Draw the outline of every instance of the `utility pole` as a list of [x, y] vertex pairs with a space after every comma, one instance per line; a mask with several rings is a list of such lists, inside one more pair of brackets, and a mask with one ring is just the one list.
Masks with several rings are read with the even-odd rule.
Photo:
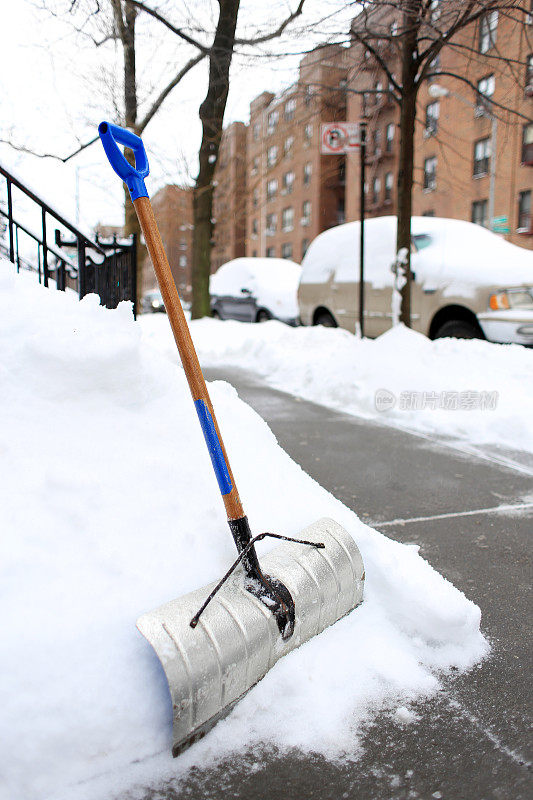
[[365, 233], [364, 229], [365, 219], [365, 184], [366, 180], [365, 176], [366, 158], [366, 121], [362, 121], [359, 126], [360, 130], [360, 251], [359, 256], [360, 260], [359, 283], [359, 325], [361, 338], [364, 338], [364, 310], [365, 306], [364, 287], [364, 253]]

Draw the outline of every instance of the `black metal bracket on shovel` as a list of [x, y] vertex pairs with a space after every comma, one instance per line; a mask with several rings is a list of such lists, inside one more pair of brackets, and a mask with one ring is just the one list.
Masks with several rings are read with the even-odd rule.
[[246, 574], [245, 583], [245, 588], [265, 605], [275, 618], [283, 640], [289, 639], [294, 632], [295, 616], [295, 606], [294, 601], [287, 587], [280, 581], [263, 573], [260, 567], [255, 547], [256, 542], [268, 537], [311, 546], [319, 549], [324, 548], [324, 544], [294, 538], [268, 532], [264, 532], [252, 538], [250, 527], [246, 516], [235, 520], [227, 520], [239, 554], [238, 557], [212, 591], [190, 622], [190, 627], [195, 628], [202, 613], [238, 565], [242, 563]]

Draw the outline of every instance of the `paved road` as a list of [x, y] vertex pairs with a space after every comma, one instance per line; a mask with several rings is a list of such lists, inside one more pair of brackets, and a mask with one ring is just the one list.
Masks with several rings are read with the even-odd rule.
[[[531, 773], [531, 698], [532, 608], [530, 599], [533, 504], [533, 467], [525, 455], [487, 452], [477, 457], [438, 442], [338, 413], [271, 389], [244, 372], [210, 370], [206, 377], [230, 380], [241, 396], [267, 421], [284, 449], [314, 478], [377, 529], [398, 540], [420, 544], [422, 555], [482, 608], [484, 630], [495, 645], [491, 659], [470, 674], [448, 679], [440, 695], [419, 706], [419, 721], [402, 727], [381, 714], [365, 733], [365, 755], [354, 764], [332, 764], [323, 759], [295, 753], [281, 755], [271, 752], [258, 754], [249, 753], [208, 770], [195, 769], [180, 787], [166, 786], [148, 796], [153, 800], [209, 800], [213, 798], [303, 800], [354, 798], [361, 800], [523, 800], [533, 797]], [[494, 511], [496, 506], [526, 503], [520, 511]]]

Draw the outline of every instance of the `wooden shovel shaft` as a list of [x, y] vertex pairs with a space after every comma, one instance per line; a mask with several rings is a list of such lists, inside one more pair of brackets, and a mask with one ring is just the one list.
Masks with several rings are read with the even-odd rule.
[[[196, 407], [218, 480], [228, 519], [235, 520], [243, 517], [244, 513], [206, 385], [164, 248], [149, 198], [140, 196], [133, 202], [152, 262], [162, 295], [169, 320], [194, 402]], [[222, 459], [217, 460], [217, 451], [221, 454], [225, 463], [220, 466]]]

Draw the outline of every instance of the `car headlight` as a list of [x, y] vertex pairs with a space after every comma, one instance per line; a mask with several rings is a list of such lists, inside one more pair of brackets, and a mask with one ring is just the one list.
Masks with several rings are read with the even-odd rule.
[[526, 288], [524, 289], [509, 289], [490, 295], [489, 300], [489, 307], [493, 310], [504, 310], [522, 308], [529, 309], [533, 309], [533, 288]]

